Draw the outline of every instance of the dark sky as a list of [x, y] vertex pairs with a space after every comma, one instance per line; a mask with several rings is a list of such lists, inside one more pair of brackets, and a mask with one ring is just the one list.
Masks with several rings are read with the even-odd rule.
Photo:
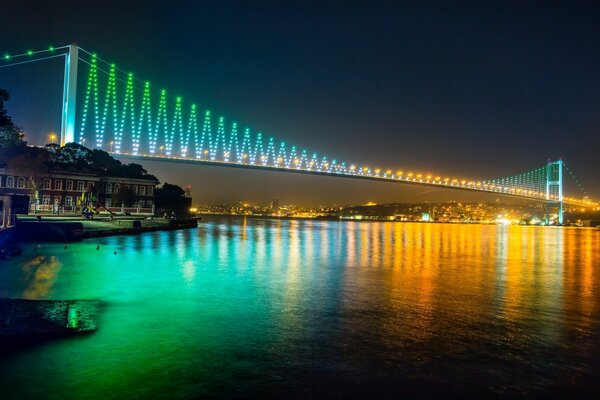
[[[593, 197], [600, 198], [600, 22], [600, 9], [592, 3], [559, 2], [319, 2], [201, 1], [140, 2], [130, 1], [66, 2], [11, 0], [3, 3], [0, 30], [0, 52], [15, 53], [73, 42], [164, 88], [213, 111], [286, 141], [337, 158], [375, 166], [417, 170], [461, 177], [486, 178], [509, 175], [543, 165], [548, 158], [563, 158]], [[191, 183], [195, 200], [205, 202], [245, 200], [265, 202], [276, 197], [283, 203], [328, 204], [474, 198], [461, 193], [342, 179], [198, 166], [143, 163], [162, 180], [183, 185]], [[13, 98], [8, 104], [9, 111], [28, 133], [31, 142], [39, 141], [50, 129], [59, 130], [62, 80], [62, 62], [56, 60], [41, 64], [0, 70], [0, 86], [10, 90]]]

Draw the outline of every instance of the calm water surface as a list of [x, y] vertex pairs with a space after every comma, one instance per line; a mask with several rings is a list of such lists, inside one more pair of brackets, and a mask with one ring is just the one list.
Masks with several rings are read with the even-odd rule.
[[4, 353], [0, 358], [1, 398], [160, 398], [277, 396], [298, 397], [417, 394], [428, 397], [452, 394], [482, 394], [504, 396], [530, 396], [598, 390], [600, 343], [600, 230], [489, 226], [217, 218], [206, 218], [197, 229], [91, 240], [69, 245], [43, 244], [27, 247], [23, 256], [0, 264], [0, 296], [36, 299], [99, 299], [105, 302], [98, 331], [90, 336], [37, 343]]

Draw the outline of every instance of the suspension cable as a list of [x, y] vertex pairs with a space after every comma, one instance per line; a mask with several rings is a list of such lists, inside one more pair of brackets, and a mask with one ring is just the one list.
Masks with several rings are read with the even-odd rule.
[[15, 66], [24, 64], [36, 62], [59, 57], [66, 57], [66, 54], [55, 54], [57, 55], [48, 56], [40, 58], [38, 58], [30, 60], [15, 62], [7, 64], [1, 65], [0, 64], [0, 68], [3, 68]]
[[571, 169], [570, 169], [563, 160], [563, 165], [575, 182], [578, 187], [584, 195], [584, 196], [588, 196], [587, 192], [586, 191], [583, 187], [583, 186], [579, 180], [575, 175]]

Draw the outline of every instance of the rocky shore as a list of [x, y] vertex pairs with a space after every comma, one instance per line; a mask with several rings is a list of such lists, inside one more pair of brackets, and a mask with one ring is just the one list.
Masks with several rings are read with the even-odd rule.
[[100, 305], [100, 301], [88, 300], [37, 300], [15, 299], [0, 299], [0, 337], [14, 337], [36, 335], [66, 335], [92, 332], [97, 329], [97, 317]]

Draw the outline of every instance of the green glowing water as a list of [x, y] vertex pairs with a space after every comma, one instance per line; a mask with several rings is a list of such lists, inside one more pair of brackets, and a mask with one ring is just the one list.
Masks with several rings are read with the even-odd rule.
[[46, 341], [4, 351], [0, 361], [1, 398], [187, 398], [197, 396], [307, 396], [372, 394], [376, 391], [426, 395], [488, 392], [499, 395], [560, 393], [555, 390], [595, 390], [594, 376], [598, 373], [600, 284], [600, 231], [525, 227], [303, 221], [230, 218], [208, 218], [197, 229], [98, 239], [69, 245], [42, 244], [25, 248], [23, 256], [0, 264], [0, 296], [39, 299], [99, 299], [105, 302], [97, 333], [84, 337]]

